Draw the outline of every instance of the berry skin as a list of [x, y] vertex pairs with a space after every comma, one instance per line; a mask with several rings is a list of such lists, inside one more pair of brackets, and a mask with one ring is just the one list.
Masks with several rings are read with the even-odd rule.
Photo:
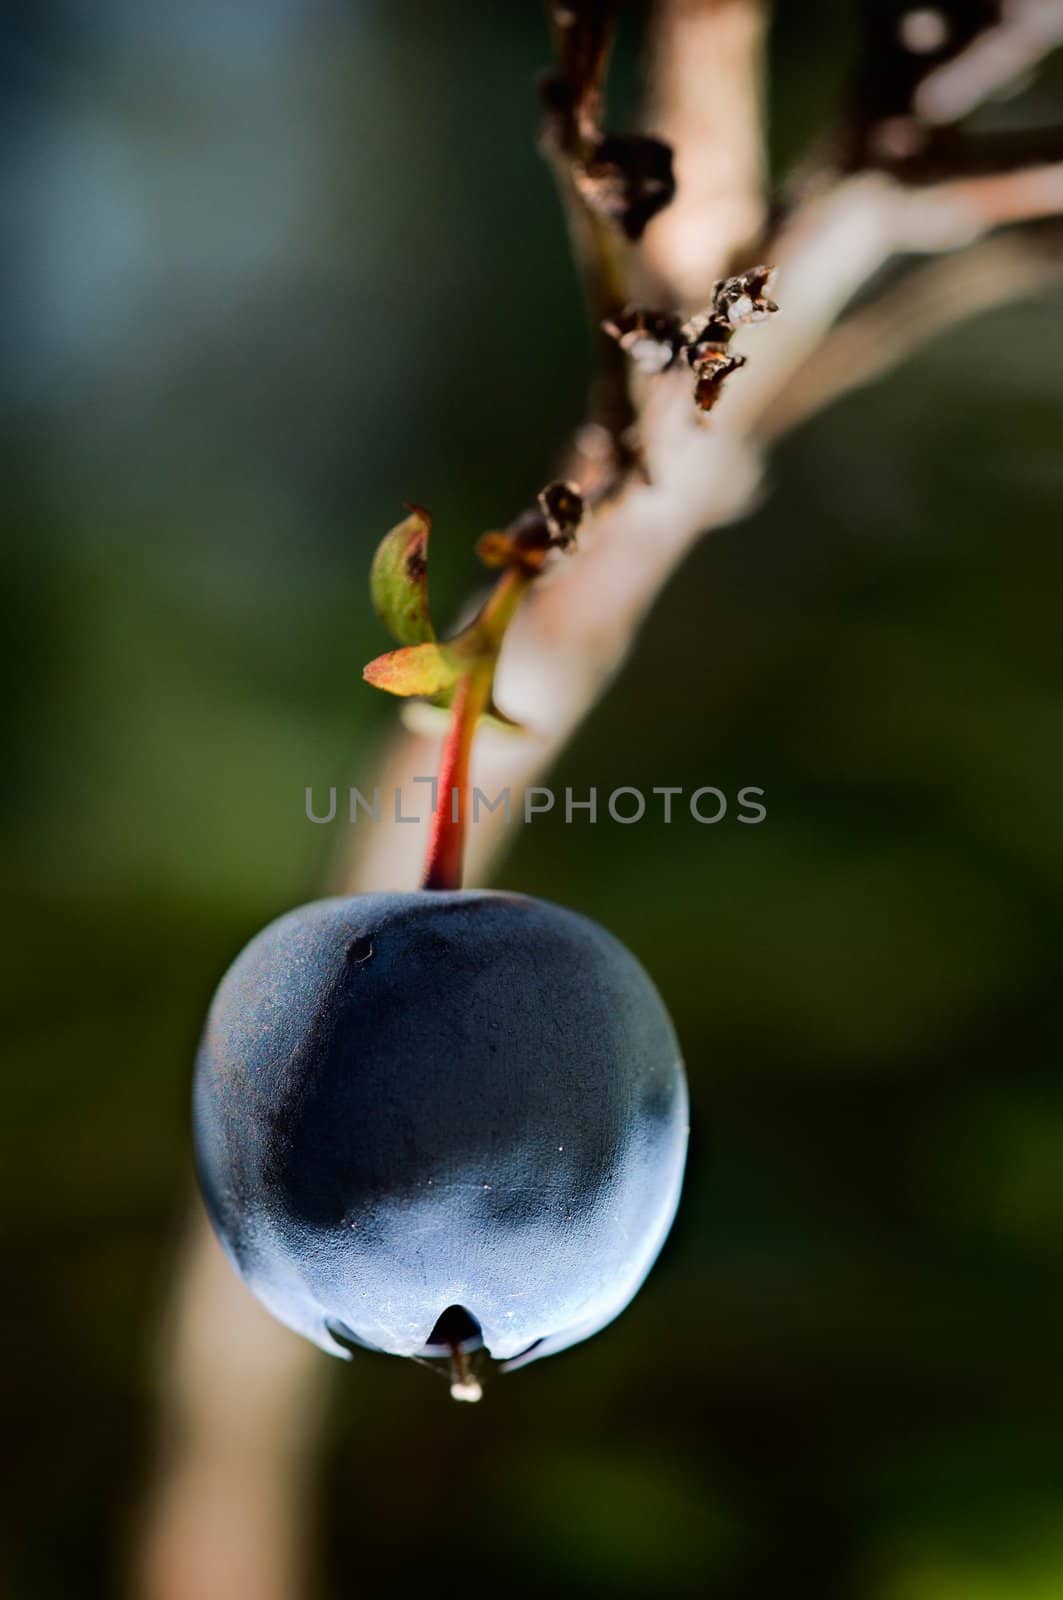
[[239, 1272], [276, 1317], [332, 1353], [345, 1356], [344, 1341], [407, 1357], [482, 1343], [496, 1360], [551, 1354], [602, 1329], [630, 1302], [661, 1249], [676, 1210], [685, 1159], [688, 1120], [685, 1078], [671, 1021], [649, 977], [628, 950], [598, 925], [561, 907], [516, 895], [477, 891], [423, 892], [324, 899], [281, 917], [253, 939], [226, 974], [212, 1004], [197, 1062], [193, 1104], [197, 1163], [210, 1218]]

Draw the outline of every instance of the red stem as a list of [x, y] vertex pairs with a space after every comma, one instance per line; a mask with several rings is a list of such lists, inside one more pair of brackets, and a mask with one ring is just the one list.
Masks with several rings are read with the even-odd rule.
[[452, 706], [452, 721], [443, 747], [436, 808], [432, 820], [423, 885], [426, 890], [455, 890], [461, 888], [468, 801], [470, 757], [477, 721], [489, 698], [490, 675], [474, 669], [462, 679], [456, 690]]

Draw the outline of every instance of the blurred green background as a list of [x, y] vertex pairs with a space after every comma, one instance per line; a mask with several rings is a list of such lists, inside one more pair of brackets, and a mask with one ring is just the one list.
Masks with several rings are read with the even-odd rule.
[[[319, 1591], [325, 1599], [401, 1585], [498, 1593], [851, 1597], [855, 1600], [1056, 1600], [1063, 1595], [1063, 1093], [1059, 1075], [1063, 653], [1060, 649], [1063, 295], [952, 332], [880, 386], [851, 397], [781, 446], [763, 508], [705, 542], [663, 597], [630, 664], [555, 775], [558, 785], [764, 786], [766, 823], [565, 826], [555, 815], [521, 831], [504, 882], [572, 905], [612, 927], [651, 967], [684, 1039], [694, 1100], [690, 1177], [676, 1230], [650, 1283], [620, 1322], [592, 1342], [499, 1384], [469, 1413], [419, 1369], [368, 1355], [334, 1371], [311, 1497]], [[304, 787], [368, 780], [394, 708], [360, 684], [360, 664], [386, 645], [365, 598], [369, 554], [408, 497], [433, 508], [436, 611], [451, 616], [477, 580], [472, 542], [531, 498], [582, 408], [588, 343], [554, 192], [535, 151], [534, 74], [548, 59], [539, 7], [313, 0], [45, 1], [0, 6], [7, 311], [0, 395], [5, 537], [7, 1054], [1, 1218], [5, 1266], [5, 1593], [34, 1600], [111, 1595], [154, 1446], [157, 1337], [191, 1178], [186, 1098], [198, 1026], [219, 971], [261, 922], [312, 893], [338, 835], [304, 820]], [[822, 1], [784, 10], [773, 31], [773, 155], [780, 172], [832, 109], [854, 16]]]

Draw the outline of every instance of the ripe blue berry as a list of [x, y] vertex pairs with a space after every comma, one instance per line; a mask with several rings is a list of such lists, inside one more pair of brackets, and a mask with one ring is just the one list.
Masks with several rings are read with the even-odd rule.
[[676, 1211], [687, 1142], [687, 1090], [674, 1031], [654, 986], [632, 954], [595, 923], [551, 904], [501, 892], [424, 892], [327, 899], [286, 914], [253, 939], [225, 976], [212, 1005], [197, 1063], [194, 1104], [197, 1163], [211, 1219], [239, 1272], [276, 1316], [334, 1354], [350, 1341], [397, 1355], [442, 1354], [479, 1344], [503, 1362], [555, 1352], [600, 1330], [628, 1304], [654, 1262]]

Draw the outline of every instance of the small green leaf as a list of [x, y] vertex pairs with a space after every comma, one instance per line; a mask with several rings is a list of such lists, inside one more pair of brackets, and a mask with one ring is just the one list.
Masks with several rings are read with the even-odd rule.
[[414, 646], [433, 641], [436, 636], [430, 615], [427, 584], [427, 548], [431, 524], [430, 514], [421, 507], [411, 505], [409, 516], [391, 530], [380, 543], [372, 564], [370, 582], [373, 603], [378, 615], [400, 644]]
[[430, 642], [426, 642], [389, 652], [374, 659], [363, 670], [363, 678], [375, 687], [398, 696], [434, 696], [450, 690], [459, 678], [462, 668], [449, 649]]

